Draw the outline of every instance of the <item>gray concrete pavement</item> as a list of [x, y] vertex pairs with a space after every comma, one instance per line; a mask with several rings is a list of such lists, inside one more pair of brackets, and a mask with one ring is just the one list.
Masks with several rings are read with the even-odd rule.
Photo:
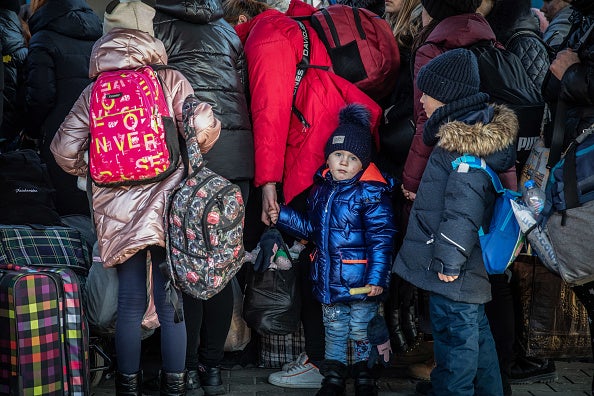
[[[591, 395], [592, 376], [594, 372], [594, 363], [555, 361], [559, 377], [557, 382], [545, 384], [513, 385], [513, 396], [547, 396], [555, 393], [567, 396], [582, 396]], [[267, 383], [267, 376], [277, 370], [256, 368], [223, 371], [223, 381], [228, 391], [227, 396], [251, 396], [278, 395], [311, 396], [315, 395], [316, 390], [280, 388]], [[415, 387], [416, 381], [406, 378], [404, 368], [391, 368], [385, 371], [385, 375], [379, 382], [381, 396], [411, 396], [415, 394]], [[115, 395], [113, 378], [103, 378], [99, 386], [92, 388], [92, 396], [110, 396]], [[355, 395], [350, 382], [347, 395]]]

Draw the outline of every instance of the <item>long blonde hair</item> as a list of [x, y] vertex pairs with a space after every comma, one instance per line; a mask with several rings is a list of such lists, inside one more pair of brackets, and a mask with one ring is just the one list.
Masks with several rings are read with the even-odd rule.
[[399, 46], [411, 47], [413, 38], [415, 37], [422, 27], [421, 19], [420, 17], [422, 8], [421, 4], [421, 0], [403, 0], [401, 9], [396, 15], [386, 14], [386, 19], [392, 28], [394, 36]]
[[46, 4], [47, 0], [31, 0], [31, 2], [29, 6], [30, 11], [30, 15], [34, 14], [39, 8]]

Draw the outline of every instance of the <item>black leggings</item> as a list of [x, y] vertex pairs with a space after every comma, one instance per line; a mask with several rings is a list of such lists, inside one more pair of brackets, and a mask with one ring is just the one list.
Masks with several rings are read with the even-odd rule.
[[199, 362], [210, 367], [218, 366], [224, 355], [224, 346], [231, 322], [233, 310], [233, 297], [232, 282], [229, 282], [219, 293], [207, 300], [196, 299], [185, 294], [183, 296], [184, 310], [187, 338], [186, 361], [186, 368], [190, 370], [196, 370]]

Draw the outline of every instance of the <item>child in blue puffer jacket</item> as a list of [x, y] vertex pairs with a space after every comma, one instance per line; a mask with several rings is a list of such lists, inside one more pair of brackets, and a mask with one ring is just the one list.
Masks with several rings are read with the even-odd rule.
[[[272, 222], [276, 222], [279, 229], [296, 237], [312, 241], [315, 245], [311, 275], [313, 283], [313, 294], [322, 303], [325, 332], [325, 360], [319, 370], [325, 376], [318, 395], [344, 395], [346, 371], [348, 338], [353, 339], [355, 346], [354, 355], [355, 361], [354, 372], [357, 394], [378, 395], [375, 380], [367, 365], [371, 349], [367, 333], [368, 322], [377, 314], [381, 297], [388, 286], [393, 252], [393, 242], [396, 231], [390, 195], [394, 184], [393, 180], [382, 175], [376, 166], [370, 162], [372, 148], [369, 111], [360, 104], [351, 104], [340, 110], [339, 125], [328, 141], [325, 148], [326, 164], [316, 173], [314, 186], [308, 199], [307, 214], [300, 213], [287, 206], [281, 206], [280, 213], [272, 209], [269, 213]], [[350, 294], [351, 288], [369, 287], [367, 294]]]

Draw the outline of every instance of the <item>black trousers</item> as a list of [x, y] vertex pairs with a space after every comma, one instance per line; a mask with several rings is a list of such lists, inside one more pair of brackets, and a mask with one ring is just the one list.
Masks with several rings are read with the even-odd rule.
[[[322, 316], [322, 308], [321, 304], [313, 295], [313, 286], [310, 275], [311, 263], [307, 251], [311, 251], [312, 247], [308, 247], [301, 255], [298, 261], [298, 268], [300, 276], [301, 288], [300, 286], [302, 300], [301, 317], [304, 332], [305, 344], [305, 350], [310, 361], [317, 365], [325, 358], [325, 331]], [[309, 189], [308, 189], [293, 199], [289, 204], [292, 208], [305, 213], [307, 208], [306, 201], [309, 194]]]
[[498, 356], [502, 377], [509, 377], [515, 357], [514, 347], [515, 339], [515, 323], [514, 298], [512, 289], [506, 274], [499, 275], [490, 275], [489, 278], [491, 284], [492, 300], [485, 305], [486, 313], [494, 340]]

